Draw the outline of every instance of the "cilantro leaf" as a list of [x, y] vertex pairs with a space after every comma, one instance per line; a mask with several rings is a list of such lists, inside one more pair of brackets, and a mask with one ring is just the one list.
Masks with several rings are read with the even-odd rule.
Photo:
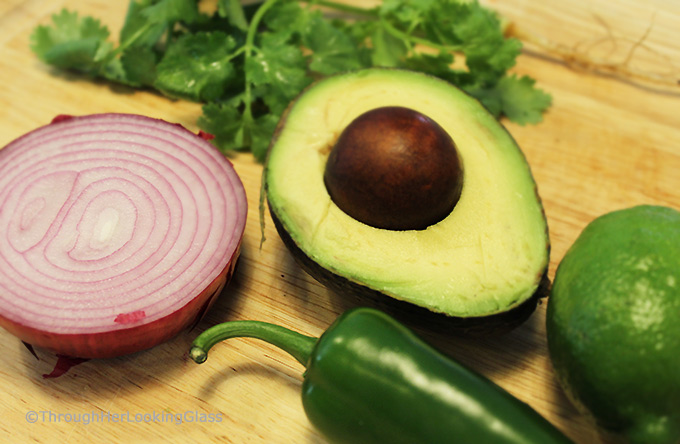
[[255, 55], [246, 61], [245, 72], [247, 79], [254, 87], [255, 97], [261, 98], [273, 114], [280, 114], [294, 97], [311, 82], [312, 78], [307, 74], [307, 61], [299, 47], [284, 41], [275, 33], [263, 33], [261, 36], [259, 49]]
[[265, 159], [268, 147], [278, 123], [279, 115], [270, 113], [264, 114], [252, 121], [240, 111], [234, 101], [222, 103], [209, 103], [203, 106], [203, 114], [198, 121], [199, 128], [215, 136], [214, 143], [224, 152], [249, 149], [257, 160], [261, 162]]
[[466, 19], [457, 24], [455, 31], [456, 35], [464, 44], [464, 51], [467, 66], [479, 79], [479, 83], [489, 83], [497, 81], [507, 70], [514, 66], [516, 58], [521, 50], [521, 43], [515, 39], [506, 39], [503, 35], [498, 18], [490, 11], [479, 6], [468, 9]]
[[158, 43], [162, 36], [168, 30], [168, 23], [162, 21], [160, 22], [155, 20], [151, 21], [143, 11], [147, 8], [153, 5], [153, 0], [146, 0], [138, 1], [132, 0], [129, 5], [125, 20], [120, 32], [119, 37], [122, 46], [137, 46], [152, 47]]
[[459, 77], [459, 71], [452, 70], [451, 67], [454, 61], [454, 55], [448, 52], [441, 51], [435, 55], [424, 53], [416, 53], [405, 59], [402, 66], [407, 69], [418, 71], [428, 72], [432, 75], [443, 79], [455, 84], [465, 83]]
[[128, 77], [120, 58], [113, 58], [100, 66], [97, 75], [109, 81], [119, 83], [127, 86], [136, 87], [140, 85], [135, 82], [131, 82]]
[[439, 0], [384, 0], [380, 7], [380, 15], [383, 17], [392, 17], [400, 24], [409, 29], [414, 29], [426, 20], [428, 15], [432, 13], [435, 9]]
[[373, 49], [372, 56], [372, 62], [374, 66], [396, 67], [402, 64], [404, 58], [408, 52], [408, 46], [404, 40], [394, 36], [387, 31], [384, 27], [377, 27], [372, 35], [372, 45]]
[[288, 41], [293, 34], [300, 33], [306, 26], [311, 14], [310, 10], [301, 8], [297, 2], [280, 2], [275, 4], [267, 15], [263, 19], [268, 31], [277, 33], [281, 39]]
[[503, 109], [503, 101], [501, 92], [497, 87], [487, 88], [476, 87], [474, 88], [466, 88], [465, 91], [469, 94], [474, 97], [493, 115], [497, 118], [501, 117]]
[[187, 23], [191, 23], [195, 21], [199, 18], [199, 14], [196, 0], [160, 0], [143, 8], [140, 12], [151, 23], [171, 23], [181, 21]]
[[251, 150], [256, 160], [262, 162], [265, 160], [268, 149], [278, 123], [280, 115], [269, 113], [261, 116], [256, 119], [251, 135]]
[[303, 32], [303, 44], [312, 52], [309, 68], [315, 72], [328, 75], [346, 70], [359, 69], [362, 65], [356, 42], [346, 33], [342, 29], [334, 27], [331, 22], [323, 18], [318, 12], [310, 17]]
[[233, 38], [222, 32], [203, 32], [192, 34], [185, 34], [169, 45], [165, 54], [156, 67], [156, 77], [154, 85], [157, 89], [170, 96], [183, 97], [198, 101], [211, 101], [220, 98], [235, 75], [235, 70], [231, 61], [236, 44]]
[[467, 91], [479, 100], [493, 114], [498, 117], [505, 115], [512, 121], [521, 125], [539, 123], [542, 118], [542, 114], [551, 104], [551, 96], [543, 91], [534, 87], [535, 81], [527, 76], [519, 77], [513, 75], [503, 77], [493, 88], [472, 88]]
[[107, 27], [103, 26], [99, 20], [89, 17], [80, 18], [77, 13], [63, 9], [61, 12], [52, 16], [52, 26], [38, 26], [31, 35], [31, 48], [38, 57], [47, 63], [63, 69], [72, 69], [87, 73], [96, 74], [99, 68], [99, 62], [103, 59], [110, 48], [106, 41], [109, 35]]
[[248, 24], [243, 7], [239, 0], [219, 0], [218, 5], [218, 14], [222, 17], [226, 17], [231, 25], [243, 31], [247, 30]]
[[518, 77], [514, 75], [504, 77], [500, 80], [497, 87], [501, 91], [502, 103], [502, 113], [512, 121], [521, 124], [534, 124], [542, 121], [542, 114], [551, 104], [552, 100], [550, 95], [534, 87], [535, 80], [527, 76]]
[[144, 46], [134, 46], [125, 51], [120, 57], [120, 61], [125, 81], [132, 86], [152, 86], [156, 78], [156, 71], [157, 55], [151, 48]]
[[205, 131], [215, 136], [214, 143], [224, 152], [235, 150], [241, 150], [246, 148], [246, 138], [244, 135], [246, 125], [242, 114], [236, 106], [232, 103], [220, 103], [212, 102], [203, 106], [203, 114], [198, 120], [198, 126]]

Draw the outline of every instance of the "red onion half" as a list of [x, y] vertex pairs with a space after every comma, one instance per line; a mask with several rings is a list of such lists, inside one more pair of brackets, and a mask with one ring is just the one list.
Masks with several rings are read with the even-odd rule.
[[247, 202], [244, 188], [232, 165], [209, 142], [178, 125], [138, 115], [120, 114], [100, 114], [81, 117], [60, 118], [15, 140], [0, 151], [0, 325], [27, 343], [48, 348], [58, 353], [81, 358], [116, 357], [149, 348], [167, 340], [200, 319], [233, 274], [245, 226]]

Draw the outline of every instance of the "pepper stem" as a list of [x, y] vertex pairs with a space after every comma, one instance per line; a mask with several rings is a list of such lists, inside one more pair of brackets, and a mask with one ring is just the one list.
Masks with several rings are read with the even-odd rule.
[[230, 321], [213, 326], [202, 333], [194, 340], [189, 353], [190, 357], [198, 364], [206, 362], [208, 350], [217, 343], [230, 338], [243, 337], [248, 337], [262, 340], [280, 348], [288, 353], [304, 366], [306, 367], [313, 349], [317, 341], [317, 338], [303, 335], [281, 326], [264, 322], [244, 320], [246, 321]]

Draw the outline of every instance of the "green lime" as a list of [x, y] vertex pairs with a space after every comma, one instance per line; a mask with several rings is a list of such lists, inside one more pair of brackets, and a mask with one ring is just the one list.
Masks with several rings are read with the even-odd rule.
[[657, 206], [639, 206], [602, 215], [588, 225], [567, 253], [557, 269], [547, 311], [547, 330], [549, 353], [558, 379], [567, 395], [580, 410], [592, 416], [601, 428], [628, 436], [631, 443], [680, 443], [680, 212], [670, 208]]

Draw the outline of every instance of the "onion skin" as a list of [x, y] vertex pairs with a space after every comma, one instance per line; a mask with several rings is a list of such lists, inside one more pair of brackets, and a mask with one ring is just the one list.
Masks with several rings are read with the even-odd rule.
[[[230, 183], [235, 186], [221, 194], [221, 198], [228, 198], [230, 192], [238, 196], [238, 204], [233, 229], [231, 238], [226, 230], [220, 236], [220, 245], [227, 244], [234, 250], [210, 253], [208, 264], [215, 264], [213, 256], [221, 256], [220, 263], [225, 262], [224, 266], [213, 271], [210, 275], [212, 280], [195, 295], [179, 299], [182, 305], [177, 309], [173, 304], [167, 309], [163, 307], [160, 317], [156, 312], [154, 320], [145, 320], [146, 315], [143, 309], [129, 312], [123, 308], [113, 321], [116, 325], [102, 331], [75, 333], [64, 333], [52, 331], [16, 319], [16, 314], [5, 314], [0, 303], [0, 326], [26, 343], [53, 351], [57, 354], [80, 358], [110, 358], [129, 354], [148, 349], [167, 341], [182, 331], [196, 324], [210, 308], [232, 277], [240, 254], [246, 214], [245, 192], [239, 179], [235, 172], [230, 171]], [[129, 116], [142, 122], [163, 125], [160, 129], [167, 129], [169, 124], [175, 129], [168, 132], [174, 137], [179, 129], [182, 137], [197, 139], [205, 151], [215, 150], [211, 155], [216, 159], [216, 148], [205, 148], [210, 135], [202, 134], [196, 135], [177, 125], [141, 116], [112, 114], [77, 117], [74, 119], [102, 118], [108, 116]], [[71, 116], [59, 116], [47, 127], [71, 120]], [[220, 161], [226, 164], [219, 168], [231, 168], [231, 163], [220, 154]], [[224, 212], [228, 213], [234, 209], [226, 202]], [[218, 230], [222, 228], [213, 228], [211, 219], [210, 230]], [[4, 288], [0, 278], [0, 292]], [[223, 256], [228, 251], [232, 251], [230, 256]], [[19, 141], [26, 136], [22, 136], [10, 145]], [[0, 187], [0, 198], [4, 191]], [[40, 277], [35, 277], [36, 281], [40, 283]], [[151, 300], [154, 305], [159, 300]], [[120, 327], [128, 323], [130, 327]], [[178, 260], [182, 260], [184, 256], [180, 256]]]

